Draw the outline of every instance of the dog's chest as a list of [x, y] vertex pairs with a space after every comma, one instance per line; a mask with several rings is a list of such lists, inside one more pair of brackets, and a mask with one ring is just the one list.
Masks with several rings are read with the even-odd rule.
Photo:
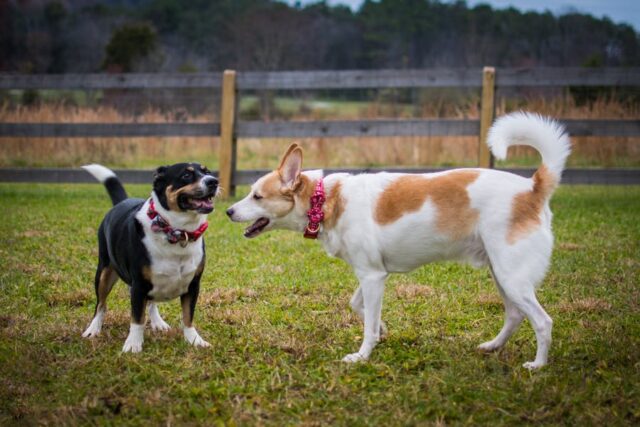
[[149, 253], [151, 262], [150, 269], [150, 280], [153, 287], [148, 295], [157, 301], [164, 301], [172, 299], [185, 294], [199, 267], [204, 253], [203, 248], [202, 241], [190, 243], [187, 247], [183, 248], [178, 245], [171, 245], [164, 241], [158, 242], [155, 238], [148, 239], [145, 244]]

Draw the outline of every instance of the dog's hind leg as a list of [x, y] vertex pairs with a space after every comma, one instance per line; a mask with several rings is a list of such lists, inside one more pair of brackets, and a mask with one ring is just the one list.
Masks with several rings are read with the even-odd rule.
[[367, 360], [380, 338], [382, 301], [384, 292], [384, 284], [388, 274], [386, 272], [374, 271], [362, 271], [355, 271], [359, 279], [364, 308], [364, 337], [363, 342], [358, 352], [347, 355], [341, 360], [352, 363]]
[[92, 322], [82, 335], [84, 338], [94, 337], [100, 334], [107, 307], [107, 298], [118, 278], [117, 272], [108, 266], [103, 266], [102, 260], [100, 261], [95, 276], [95, 289], [97, 300], [94, 316]]
[[504, 324], [501, 330], [493, 340], [483, 343], [478, 346], [478, 350], [488, 352], [494, 351], [501, 348], [518, 328], [524, 319], [524, 315], [516, 306], [505, 294], [503, 289], [492, 270], [491, 266], [491, 273], [497, 288], [502, 297], [505, 308], [505, 317]]
[[148, 305], [148, 311], [150, 322], [151, 329], [155, 331], [168, 331], [171, 327], [164, 321], [159, 312], [157, 303], [149, 302]]
[[536, 357], [534, 361], [524, 363], [523, 367], [530, 369], [540, 368], [546, 364], [552, 337], [552, 320], [537, 300], [535, 293], [536, 286], [542, 279], [546, 268], [538, 268], [522, 263], [518, 266], [502, 269], [494, 264], [494, 272], [505, 294], [505, 300], [509, 300], [530, 322], [536, 335], [537, 347]]
[[[352, 296], [350, 301], [350, 305], [353, 311], [357, 314], [360, 319], [364, 322], [364, 301], [362, 291], [362, 287], [358, 285], [358, 287]], [[380, 336], [383, 337], [387, 334], [388, 330], [385, 323], [381, 319], [380, 324]]]

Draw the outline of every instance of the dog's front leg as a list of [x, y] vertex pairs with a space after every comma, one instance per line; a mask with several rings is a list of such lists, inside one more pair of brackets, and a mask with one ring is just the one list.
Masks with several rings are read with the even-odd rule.
[[384, 284], [387, 276], [387, 272], [373, 271], [357, 271], [356, 273], [360, 282], [360, 291], [362, 296], [364, 313], [364, 337], [363, 342], [358, 352], [350, 354], [344, 357], [342, 361], [350, 363], [367, 360], [380, 338], [382, 301], [384, 292]]
[[141, 352], [144, 339], [145, 317], [145, 310], [147, 302], [146, 294], [143, 290], [142, 285], [134, 283], [131, 287], [130, 291], [131, 297], [131, 321], [129, 334], [124, 344], [122, 351], [124, 353], [130, 352], [135, 353]]

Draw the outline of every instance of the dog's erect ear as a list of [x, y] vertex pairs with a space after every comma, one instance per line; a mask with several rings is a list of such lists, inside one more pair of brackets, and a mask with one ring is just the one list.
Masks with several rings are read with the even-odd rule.
[[278, 169], [278, 172], [284, 184], [291, 189], [295, 188], [299, 179], [302, 167], [302, 161], [303, 159], [302, 150], [298, 145], [294, 143], [289, 148], [284, 156]]

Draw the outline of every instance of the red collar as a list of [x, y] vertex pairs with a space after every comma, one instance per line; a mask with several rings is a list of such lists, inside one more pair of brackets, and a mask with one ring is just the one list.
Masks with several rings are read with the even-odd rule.
[[151, 230], [155, 232], [161, 232], [166, 233], [167, 241], [172, 244], [179, 243], [183, 248], [191, 241], [197, 241], [204, 233], [208, 227], [208, 222], [206, 221], [195, 230], [191, 232], [185, 230], [172, 228], [168, 222], [156, 211], [153, 199], [150, 199], [147, 215], [152, 221], [151, 226]]
[[326, 199], [324, 189], [323, 180], [321, 177], [317, 183], [314, 193], [310, 199], [310, 208], [307, 212], [307, 216], [309, 221], [304, 233], [304, 238], [317, 239], [321, 222], [324, 220], [324, 214], [322, 207]]

